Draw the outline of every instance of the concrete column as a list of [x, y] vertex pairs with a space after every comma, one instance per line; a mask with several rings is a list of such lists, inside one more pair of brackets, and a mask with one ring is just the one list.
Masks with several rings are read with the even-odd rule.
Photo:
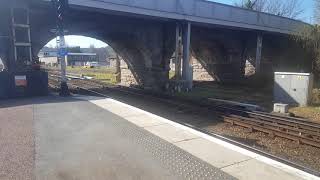
[[175, 74], [176, 80], [180, 80], [181, 78], [181, 46], [182, 48], [181, 41], [181, 26], [178, 22], [176, 25], [176, 39], [175, 56]]
[[186, 88], [190, 90], [192, 89], [193, 83], [193, 70], [190, 55], [190, 48], [191, 30], [191, 23], [189, 22], [183, 26], [183, 37], [182, 41], [183, 45], [183, 64], [182, 77], [183, 79], [186, 83]]
[[[59, 55], [60, 57], [61, 74], [61, 83], [62, 83], [66, 84], [67, 82], [66, 72], [67, 60], [67, 56], [65, 55]], [[60, 35], [59, 38], [60, 41], [59, 48], [62, 52], [62, 49], [66, 49], [65, 39], [64, 35]]]
[[256, 63], [255, 65], [256, 73], [260, 73], [261, 69], [261, 64], [262, 50], [263, 38], [262, 34], [258, 34], [257, 38], [257, 42], [256, 57]]

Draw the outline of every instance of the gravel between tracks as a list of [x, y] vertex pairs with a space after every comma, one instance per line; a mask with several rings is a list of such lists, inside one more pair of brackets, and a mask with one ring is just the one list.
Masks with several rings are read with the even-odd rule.
[[33, 174], [34, 168], [34, 151], [35, 153], [34, 145], [33, 122], [33, 111], [32, 106], [28, 105], [24, 106], [20, 106], [7, 108], [0, 108], [0, 179], [7, 180], [30, 180], [35, 179]]
[[238, 126], [233, 126], [227, 123], [222, 123], [215, 125], [206, 127], [206, 129], [234, 140], [239, 141], [251, 146], [272, 154], [308, 167], [315, 170], [320, 171], [320, 149], [318, 148], [306, 145], [300, 145], [297, 143], [290, 140], [285, 139], [277, 137], [273, 138], [264, 133], [260, 132], [250, 132], [246, 129]]

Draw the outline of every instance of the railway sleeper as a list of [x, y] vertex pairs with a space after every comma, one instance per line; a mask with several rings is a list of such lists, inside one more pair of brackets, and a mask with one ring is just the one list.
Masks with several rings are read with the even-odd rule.
[[280, 118], [264, 115], [250, 115], [251, 118], [255, 118], [274, 121], [279, 122], [287, 123], [291, 123], [291, 124], [293, 123], [300, 126], [307, 126], [315, 129], [319, 129], [320, 128], [320, 124], [316, 123], [314, 123], [307, 121], [289, 120], [291, 119]]
[[[274, 130], [270, 129], [266, 129], [266, 127], [259, 127], [259, 126], [247, 123], [240, 120], [239, 121], [235, 120], [233, 120], [234, 124], [244, 127], [249, 128], [251, 128], [258, 131], [266, 133], [272, 136], [276, 136], [291, 140], [297, 142], [301, 143], [299, 144], [304, 144], [309, 145], [320, 148], [320, 142], [316, 140], [315, 142], [313, 139], [311, 139], [307, 138], [298, 136], [293, 134], [288, 134]], [[226, 120], [226, 122], [230, 121], [231, 120]]]
[[[290, 128], [292, 127], [290, 125], [289, 127], [284, 125], [278, 124], [267, 122], [262, 122], [259, 120], [252, 119], [250, 118], [240, 117], [232, 115], [230, 116], [231, 118], [240, 119], [246, 121], [255, 123], [257, 125], [263, 126], [267, 126], [275, 128], [282, 131], [293, 132], [299, 135], [305, 134], [319, 137], [320, 139], [320, 134], [316, 133], [312, 131], [311, 132], [307, 130], [303, 129]], [[229, 118], [228, 116], [227, 118]], [[264, 125], [261, 125], [262, 124]]]
[[290, 117], [277, 116], [269, 113], [255, 112], [245, 111], [237, 109], [231, 108], [226, 108], [233, 112], [242, 113], [242, 114], [246, 114], [247, 117], [256, 118], [261, 118], [270, 120], [276, 120], [277, 122], [281, 121], [284, 122], [293, 123], [305, 126], [310, 127], [314, 129], [319, 130], [320, 128], [320, 124], [318, 123], [311, 122], [306, 120], [298, 119]]
[[307, 129], [305, 130], [314, 131], [316, 133], [320, 134], [320, 124], [318, 125], [304, 123], [296, 121], [284, 121], [286, 120], [276, 118], [276, 119], [264, 117], [256, 116], [249, 116], [252, 118], [256, 118], [265, 121], [273, 122], [278, 124], [282, 124], [286, 125], [291, 126], [294, 128]]
[[287, 126], [293, 129], [298, 129], [296, 130], [300, 129], [299, 130], [301, 129], [309, 131], [311, 131], [316, 134], [319, 134], [320, 136], [319, 129], [313, 128], [308, 127], [310, 126], [300, 125], [294, 124], [294, 122], [292, 123], [284, 122], [280, 121], [276, 121], [262, 118], [257, 118], [259, 119], [266, 122], [271, 122], [275, 124], [280, 125]]
[[[306, 138], [307, 139], [314, 140], [314, 139], [309, 137], [310, 134], [306, 133], [303, 134], [300, 132], [293, 131], [289, 129], [285, 129], [284, 131], [281, 131], [276, 127], [268, 125], [263, 125], [265, 126], [261, 126], [259, 127], [264, 128], [274, 131], [276, 131], [287, 134], [298, 137]], [[242, 121], [245, 123], [249, 124], [253, 126], [260, 126], [257, 123], [253, 122], [248, 122]], [[319, 142], [320, 144], [320, 141]]]

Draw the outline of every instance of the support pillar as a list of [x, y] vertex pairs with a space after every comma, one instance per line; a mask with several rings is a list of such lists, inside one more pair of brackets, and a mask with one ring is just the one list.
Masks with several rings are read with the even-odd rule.
[[262, 34], [258, 34], [257, 38], [257, 42], [256, 57], [256, 61], [255, 65], [256, 73], [257, 74], [261, 72], [261, 64], [262, 50], [263, 38]]
[[61, 81], [60, 92], [60, 96], [69, 96], [70, 94], [69, 89], [67, 84], [66, 69], [66, 64], [67, 66], [66, 59], [66, 55], [62, 55], [65, 53], [62, 51], [66, 51], [65, 38], [63, 34], [60, 34], [59, 39], [60, 43], [59, 45], [59, 49], [61, 54], [59, 56], [61, 68]]
[[181, 26], [178, 22], [176, 25], [176, 39], [175, 56], [175, 76], [176, 80], [180, 80], [181, 78], [181, 56], [182, 50], [181, 52], [182, 44], [182, 36], [181, 38], [182, 31]]
[[183, 36], [182, 40], [183, 46], [183, 63], [182, 78], [185, 82], [186, 85], [185, 88], [191, 90], [193, 85], [193, 70], [190, 55], [190, 48], [191, 30], [191, 23], [189, 22], [183, 26]]

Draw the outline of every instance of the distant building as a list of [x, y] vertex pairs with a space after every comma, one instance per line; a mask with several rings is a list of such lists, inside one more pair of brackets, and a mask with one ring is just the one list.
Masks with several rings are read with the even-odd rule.
[[58, 66], [58, 61], [57, 57], [39, 57], [39, 60], [41, 64], [48, 66]]
[[68, 55], [66, 57], [66, 61], [68, 66], [84, 66], [88, 64], [88, 63], [97, 62], [98, 62], [98, 59], [96, 53], [68, 53]]
[[[68, 55], [66, 57], [66, 62], [67, 66], [84, 66], [89, 63], [96, 62], [98, 62], [98, 58], [96, 53], [68, 53]], [[59, 63], [57, 57], [57, 50], [52, 48], [48, 48], [41, 50], [38, 56], [41, 63], [48, 66], [57, 66]]]
[[48, 57], [57, 57], [57, 49], [55, 48], [49, 48], [45, 47], [41, 50], [40, 51], [38, 55], [39, 58]]
[[44, 47], [45, 48], [41, 49], [38, 55], [40, 63], [41, 63], [47, 66], [57, 66], [58, 64], [57, 54], [57, 50], [56, 48], [52, 48]]

